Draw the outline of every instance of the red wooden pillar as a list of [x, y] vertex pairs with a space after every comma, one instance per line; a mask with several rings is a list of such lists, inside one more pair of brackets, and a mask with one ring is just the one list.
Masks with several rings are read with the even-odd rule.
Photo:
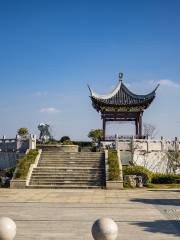
[[103, 139], [105, 142], [106, 134], [106, 120], [107, 119], [103, 118]]

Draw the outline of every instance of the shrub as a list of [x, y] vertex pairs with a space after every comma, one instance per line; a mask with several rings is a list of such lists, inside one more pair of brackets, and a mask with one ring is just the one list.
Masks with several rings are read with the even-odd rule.
[[64, 145], [73, 145], [73, 142], [70, 140], [66, 140], [61, 143]]
[[151, 180], [152, 172], [145, 168], [146, 167], [140, 166], [127, 166], [123, 168], [123, 175], [135, 175], [140, 176], [142, 177], [143, 185], [147, 185], [150, 181], [151, 183]]
[[26, 177], [28, 173], [30, 165], [34, 163], [36, 158], [38, 154], [38, 150], [31, 150], [20, 160], [19, 161], [19, 167], [16, 174], [16, 178], [25, 179], [26, 179]]
[[103, 130], [101, 129], [93, 129], [88, 133], [88, 137], [91, 138], [93, 143], [99, 143], [100, 141], [103, 136]]
[[24, 136], [28, 135], [28, 128], [24, 127], [20, 128], [17, 130], [18, 135], [23, 136]]
[[88, 141], [73, 141], [73, 144], [78, 145], [80, 147], [91, 147], [92, 145], [92, 143]]
[[152, 176], [152, 180], [151, 182], [155, 184], [168, 184], [179, 183], [180, 181], [180, 174], [166, 174], [158, 173], [154, 173]]
[[120, 173], [118, 160], [117, 151], [113, 150], [109, 150], [108, 152], [108, 156], [109, 172], [109, 180], [115, 181], [116, 180], [120, 180]]

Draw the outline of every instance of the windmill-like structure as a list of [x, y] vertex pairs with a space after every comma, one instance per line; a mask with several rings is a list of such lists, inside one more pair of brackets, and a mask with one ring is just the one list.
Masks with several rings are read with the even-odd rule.
[[106, 136], [106, 123], [109, 121], [119, 121], [117, 122], [128, 121], [135, 122], [135, 138], [143, 138], [142, 131], [142, 118], [144, 110], [148, 108], [154, 99], [156, 95], [156, 91], [159, 85], [159, 83], [153, 91], [148, 94], [144, 95], [138, 95], [131, 92], [125, 85], [122, 80], [124, 74], [120, 73], [119, 76], [119, 81], [117, 85], [114, 90], [110, 93], [105, 95], [100, 95], [91, 90], [89, 86], [90, 94], [90, 99], [91, 97], [93, 107], [99, 112], [101, 113], [101, 117], [103, 122], [103, 140], [109, 140]]

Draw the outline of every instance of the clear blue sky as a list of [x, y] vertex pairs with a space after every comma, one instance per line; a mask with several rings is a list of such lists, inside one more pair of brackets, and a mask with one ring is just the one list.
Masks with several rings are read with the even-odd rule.
[[[174, 0], [75, 0], [58, 0], [33, 0], [29, 1], [19, 0], [0, 0], [0, 70], [1, 94], [0, 109], [1, 113], [0, 122], [0, 134], [11, 138], [15, 135], [17, 128], [24, 126], [29, 128], [32, 133], [38, 133], [37, 126], [40, 122], [50, 123], [55, 137], [59, 138], [63, 135], [68, 135], [75, 139], [87, 139], [87, 134], [90, 129], [101, 127], [100, 115], [92, 108], [86, 83], [89, 83], [93, 89], [100, 93], [107, 93], [116, 85], [118, 78], [118, 72], [124, 72], [124, 83], [128, 84], [129, 88], [136, 93], [146, 93], [152, 90], [158, 81], [162, 83], [158, 91], [156, 100], [144, 114], [144, 121], [154, 124], [157, 128], [159, 136], [163, 135], [169, 138], [180, 135], [180, 113], [179, 109], [180, 95], [180, 0]], [[123, 131], [128, 132], [133, 126], [125, 126]], [[114, 130], [109, 127], [109, 132]]]

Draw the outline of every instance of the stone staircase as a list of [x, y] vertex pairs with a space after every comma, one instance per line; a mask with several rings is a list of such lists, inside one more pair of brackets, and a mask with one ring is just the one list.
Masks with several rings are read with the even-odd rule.
[[63, 152], [57, 149], [51, 150], [47, 149], [42, 151], [41, 157], [37, 166], [33, 170], [28, 188], [103, 188], [105, 185], [105, 162], [104, 153], [100, 152]]

